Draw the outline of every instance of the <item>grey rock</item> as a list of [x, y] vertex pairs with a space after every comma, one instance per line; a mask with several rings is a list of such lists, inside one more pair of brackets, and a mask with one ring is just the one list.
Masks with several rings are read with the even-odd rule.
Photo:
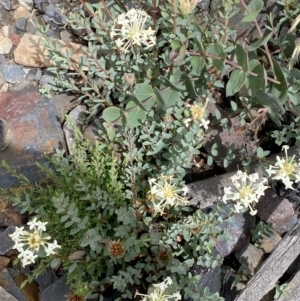
[[35, 280], [39, 286], [41, 291], [45, 289], [58, 280], [58, 278], [53, 269], [49, 268], [42, 274], [38, 276]]
[[4, 9], [8, 11], [12, 9], [10, 0], [0, 0], [0, 4], [2, 5]]
[[17, 299], [10, 294], [6, 292], [6, 290], [2, 287], [0, 285], [0, 289], [1, 301], [18, 301]]
[[264, 253], [261, 249], [259, 249], [253, 245], [252, 244], [248, 244], [248, 245], [242, 247], [242, 248], [235, 252], [235, 257], [238, 259], [240, 263], [245, 265], [249, 271], [251, 275], [254, 275], [262, 261]]
[[[247, 213], [243, 213], [236, 214], [232, 217], [225, 221], [221, 224], [221, 228], [225, 230], [225, 235], [218, 239], [216, 243], [216, 248], [222, 257], [224, 257], [230, 254], [234, 251], [238, 249], [242, 246], [248, 244], [250, 239], [251, 230], [253, 230], [255, 226], [255, 217], [246, 212]], [[230, 209], [230, 205], [226, 205], [225, 209], [228, 213]], [[221, 213], [222, 217], [225, 218], [227, 214]]]
[[47, 71], [45, 72], [44, 73], [40, 79], [39, 83], [42, 87], [43, 86], [51, 85], [51, 82], [54, 80], [55, 76], [53, 73]]
[[6, 80], [2, 71], [0, 71], [0, 85], [2, 85], [6, 83]]
[[[26, 275], [20, 274], [18, 270], [14, 268], [9, 268], [1, 271], [0, 276], [0, 286], [3, 286], [8, 293], [12, 295], [19, 301], [38, 300], [38, 287], [36, 283], [34, 282], [29, 283], [24, 289], [20, 288], [21, 282], [25, 280], [28, 277], [24, 276]], [[2, 301], [2, 297], [1, 300]]]
[[77, 127], [82, 128], [82, 123], [80, 120], [83, 115], [84, 117], [85, 110], [86, 110], [85, 106], [81, 105], [80, 105], [75, 108], [69, 113], [69, 118], [65, 123], [63, 127], [63, 130], [65, 135], [66, 143], [68, 147], [68, 149], [71, 153], [71, 146], [73, 145], [74, 141], [73, 135], [72, 126], [73, 125]]
[[17, 65], [13, 64], [4, 64], [2, 67], [2, 71], [5, 77], [6, 81], [13, 84], [21, 82], [25, 77], [25, 75], [22, 69], [22, 66]]
[[67, 295], [70, 293], [70, 289], [68, 285], [67, 284], [67, 280], [65, 275], [44, 290], [40, 293], [40, 301], [67, 301], [68, 299]]
[[16, 29], [24, 32], [26, 31], [27, 19], [25, 18], [20, 18], [15, 21], [15, 25]]
[[43, 16], [44, 20], [49, 23], [51, 28], [55, 30], [59, 27], [65, 25], [67, 21], [67, 17], [61, 13], [61, 11], [52, 4], [50, 3], [47, 8], [44, 15]]
[[65, 30], [60, 31], [60, 39], [64, 41], [65, 42], [71, 42], [78, 43], [78, 40], [74, 34], [68, 30], [64, 29]]
[[5, 149], [8, 145], [10, 142], [12, 137], [12, 133], [8, 126], [6, 121], [2, 118], [0, 118], [0, 151]]
[[44, 14], [45, 13], [48, 6], [48, 2], [44, 0], [34, 0], [33, 3], [34, 7], [40, 14]]
[[13, 233], [15, 231], [15, 227], [13, 226], [9, 226], [6, 230], [0, 233], [0, 242], [1, 240], [0, 249], [0, 255], [4, 255], [11, 250], [12, 250], [15, 243], [13, 241], [8, 235]]
[[9, 16], [8, 12], [4, 9], [1, 8], [1, 5], [0, 7], [0, 22], [2, 25], [6, 25], [8, 24]]
[[27, 80], [35, 80], [39, 81], [40, 80], [42, 76], [42, 72], [41, 69], [33, 68], [28, 72], [28, 73], [26, 77]]
[[209, 6], [211, 2], [210, 0], [201, 0], [203, 1], [199, 1], [199, 3], [197, 5], [198, 8], [202, 10], [208, 10], [209, 8]]
[[23, 6], [30, 11], [32, 10], [33, 6], [33, 1], [31, 0], [18, 0], [19, 4]]

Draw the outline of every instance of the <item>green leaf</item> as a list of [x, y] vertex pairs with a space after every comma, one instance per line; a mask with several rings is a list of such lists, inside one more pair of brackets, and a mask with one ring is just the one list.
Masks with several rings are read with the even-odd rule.
[[109, 140], [112, 141], [114, 140], [116, 133], [115, 129], [113, 125], [107, 122], [103, 122], [103, 125], [106, 131], [106, 134]]
[[236, 46], [235, 52], [237, 59], [239, 65], [243, 67], [243, 71], [247, 72], [248, 70], [248, 55], [246, 51], [244, 49], [242, 45], [238, 43]]
[[263, 45], [267, 44], [267, 43], [271, 38], [273, 34], [272, 31], [271, 33], [267, 35], [267, 36], [260, 39], [256, 41], [250, 45], [249, 45], [247, 49], [249, 52], [252, 51], [256, 50], [258, 48]]
[[274, 71], [276, 78], [280, 83], [280, 84], [273, 83], [272, 85], [271, 92], [280, 99], [282, 104], [283, 104], [286, 102], [288, 90], [288, 86], [286, 78], [278, 62], [276, 61], [274, 61]]
[[51, 268], [54, 269], [58, 267], [61, 263], [60, 259], [58, 258], [54, 258], [51, 262]]
[[257, 157], [260, 158], [264, 158], [269, 155], [270, 151], [265, 151], [260, 147], [258, 147], [257, 152]]
[[222, 70], [224, 66], [224, 64], [226, 57], [226, 53], [224, 52], [223, 45], [220, 43], [213, 43], [215, 44], [210, 44], [207, 49], [207, 53], [215, 56], [219, 58], [212, 58], [214, 65], [214, 66], [220, 70]]
[[190, 98], [194, 99], [198, 96], [197, 95], [195, 91], [194, 84], [191, 80], [189, 76], [190, 75], [188, 75], [184, 73], [182, 75], [182, 79], [183, 81], [186, 85], [186, 89], [188, 93]]
[[173, 40], [171, 43], [171, 47], [173, 50], [177, 50], [178, 49], [182, 46], [182, 42], [179, 40]]
[[121, 109], [116, 107], [112, 107], [114, 106], [110, 107], [109, 107], [104, 110], [102, 116], [105, 121], [112, 123], [121, 124], [123, 120], [123, 113]]
[[175, 66], [179, 66], [184, 64], [185, 62], [186, 50], [186, 46], [187, 45], [183, 44], [180, 49], [178, 55], [173, 61]]
[[161, 110], [165, 110], [165, 102], [161, 94], [160, 95], [160, 91], [155, 87], [153, 87], [153, 90], [156, 97], [156, 102], [158, 106]]
[[266, 86], [266, 74], [265, 70], [262, 65], [258, 60], [254, 59], [250, 61], [249, 62], [249, 71], [253, 72], [254, 73], [258, 75], [256, 76], [249, 74], [248, 77], [248, 82], [247, 87], [251, 90], [253, 95], [259, 90], [264, 91]]
[[193, 56], [190, 61], [192, 68], [192, 74], [196, 75], [200, 75], [200, 74], [203, 69], [205, 65], [205, 59], [203, 57], [199, 56]]
[[226, 95], [229, 96], [233, 95], [241, 89], [241, 88], [245, 83], [247, 76], [246, 78], [246, 73], [242, 70], [235, 69], [231, 74], [228, 82], [226, 86]]
[[250, 12], [245, 11], [244, 15], [246, 16], [239, 22], [242, 23], [246, 23], [253, 22], [257, 17], [260, 12], [264, 6], [264, 2], [261, 0], [252, 0], [248, 5], [248, 11]]
[[269, 108], [270, 110], [268, 113], [268, 115], [271, 119], [277, 126], [281, 126], [281, 124], [280, 120], [283, 120], [282, 116], [285, 112], [285, 110], [279, 98], [272, 94], [261, 91], [257, 91], [257, 92], [254, 98], [253, 96], [253, 101], [256, 101], [257, 103]]
[[141, 83], [142, 84], [137, 84], [135, 85], [135, 89], [134, 93], [136, 98], [141, 102], [153, 96], [154, 94], [153, 88], [149, 84]]
[[125, 114], [127, 118], [127, 122], [130, 127], [133, 128], [141, 124], [146, 118], [146, 114], [144, 110], [141, 107], [137, 106], [135, 102], [133, 101], [129, 101], [126, 107], [126, 111], [123, 113]]
[[161, 95], [164, 100], [165, 109], [173, 106], [177, 104], [181, 99], [181, 95], [178, 91], [171, 88], [167, 88], [162, 91], [161, 90]]

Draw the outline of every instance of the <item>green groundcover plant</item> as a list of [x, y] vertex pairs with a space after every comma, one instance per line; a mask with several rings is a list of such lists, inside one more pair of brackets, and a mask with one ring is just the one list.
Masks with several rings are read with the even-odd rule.
[[[94, 4], [84, 1], [77, 3], [65, 1], [62, 9], [67, 11], [69, 28], [77, 34], [82, 43], [82, 54], [77, 61], [71, 50], [67, 50], [56, 40], [47, 38], [44, 45], [54, 66], [47, 68], [57, 76], [52, 83], [40, 90], [48, 96], [62, 92], [75, 93], [86, 106], [86, 123], [99, 117], [104, 127], [99, 128], [100, 141], [86, 141], [78, 130], [74, 130], [74, 143], [69, 152], [58, 150], [50, 157], [48, 166], [38, 165], [45, 175], [45, 181], [33, 185], [15, 171], [10, 170], [20, 181], [19, 187], [3, 192], [19, 208], [30, 215], [29, 227], [18, 228], [12, 236], [21, 261], [24, 265], [36, 263], [29, 281], [49, 267], [64, 269], [76, 296], [101, 300], [109, 293], [115, 300], [141, 298], [145, 300], [177, 300], [190, 297], [196, 300], [223, 300], [217, 293], [213, 294], [198, 285], [199, 277], [193, 273], [193, 267], [216, 267], [223, 260], [217, 256], [214, 246], [219, 237], [227, 234], [220, 228], [222, 204], [207, 214], [188, 205], [187, 192], [183, 179], [195, 156], [201, 153], [210, 165], [219, 155], [218, 145], [213, 145], [209, 154], [202, 151], [205, 138], [214, 127], [221, 125], [225, 131], [228, 127], [228, 121], [216, 108], [214, 116], [209, 116], [208, 107], [220, 101], [218, 97], [222, 91], [228, 96], [237, 96], [231, 100], [231, 117], [238, 116], [241, 125], [252, 127], [255, 135], [268, 118], [277, 128], [270, 135], [279, 145], [289, 143], [291, 138], [298, 144], [300, 71], [295, 67], [295, 33], [286, 31], [282, 25], [294, 20], [299, 11], [290, 0], [277, 3], [283, 8], [278, 22], [272, 14], [264, 26], [267, 30], [264, 36], [256, 19], [264, 6], [263, 0], [252, 0], [248, 5], [243, 1], [216, 1], [210, 14], [198, 14], [195, 0], [135, 1], [132, 9], [126, 1], [100, 1]], [[225, 187], [223, 201], [233, 204], [229, 218], [236, 212], [244, 212], [249, 209], [252, 215], [256, 214], [255, 205], [268, 186], [268, 180], [281, 180], [289, 189], [299, 178], [299, 163], [287, 154], [288, 147], [284, 146], [286, 158], [277, 158], [276, 164], [265, 169], [265, 177], [240, 171], [232, 178], [232, 187]], [[229, 27], [230, 20], [240, 9], [245, 11], [240, 24], [253, 23], [261, 38], [249, 44], [236, 38], [236, 30]], [[234, 159], [233, 144], [222, 159], [225, 167]], [[259, 147], [255, 159], [262, 160], [270, 153]], [[288, 126], [284, 118], [287, 113], [294, 119]], [[243, 88], [248, 92], [239, 98], [237, 93]], [[253, 158], [243, 163], [246, 168]], [[250, 117], [254, 110], [256, 114], [255, 120]], [[225, 86], [224, 76], [230, 78]], [[43, 34], [48, 29], [39, 28]]]

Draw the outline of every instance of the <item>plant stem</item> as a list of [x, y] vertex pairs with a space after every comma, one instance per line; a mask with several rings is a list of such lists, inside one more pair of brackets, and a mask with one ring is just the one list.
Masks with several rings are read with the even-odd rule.
[[173, 19], [173, 33], [176, 34], [176, 16], [177, 18], [176, 9], [175, 1], [177, 0], [172, 0], [172, 15], [171, 15]]

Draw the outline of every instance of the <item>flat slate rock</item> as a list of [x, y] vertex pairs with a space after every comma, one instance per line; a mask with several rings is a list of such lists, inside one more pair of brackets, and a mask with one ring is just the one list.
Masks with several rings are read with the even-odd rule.
[[42, 301], [65, 301], [69, 300], [67, 295], [71, 292], [70, 289], [67, 284], [67, 279], [65, 275], [58, 280], [51, 285], [40, 293], [40, 297], [39, 300]]
[[[0, 151], [0, 163], [3, 160], [12, 168], [25, 175], [31, 181], [36, 181], [42, 178], [35, 164], [36, 162], [45, 163], [48, 161], [44, 158], [44, 153], [53, 153], [56, 148], [64, 146], [64, 139], [63, 134], [57, 113], [52, 103], [33, 89], [0, 93], [0, 118], [4, 119], [12, 132], [12, 137], [10, 143], [4, 150]], [[0, 187], [11, 187], [18, 184], [18, 180], [14, 179], [4, 168], [0, 168]]]

